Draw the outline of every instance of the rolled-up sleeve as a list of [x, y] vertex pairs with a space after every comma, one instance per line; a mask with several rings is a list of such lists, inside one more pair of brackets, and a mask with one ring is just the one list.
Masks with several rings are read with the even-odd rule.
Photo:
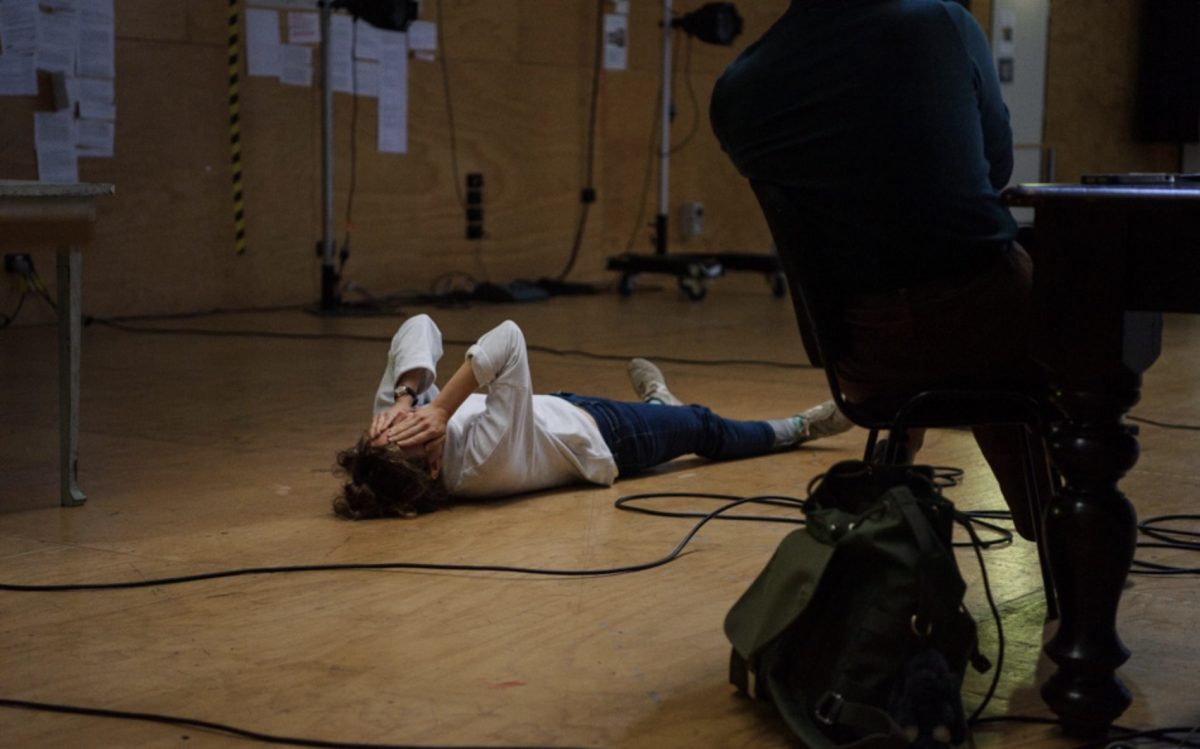
[[395, 404], [394, 388], [396, 383], [404, 373], [415, 370], [421, 371], [422, 375], [417, 392], [423, 396], [417, 399], [419, 403], [427, 402], [435, 393], [428, 393], [436, 378], [436, 366], [443, 354], [442, 335], [435, 322], [428, 315], [420, 314], [407, 319], [393, 336], [389, 351], [388, 363], [377, 391], [374, 406], [375, 413], [379, 413]]
[[465, 449], [470, 453], [469, 464], [478, 464], [491, 458], [518, 459], [530, 450], [534, 439], [532, 385], [525, 340], [521, 329], [511, 320], [502, 323], [484, 335], [466, 353], [477, 381], [487, 390], [485, 411], [472, 424]]

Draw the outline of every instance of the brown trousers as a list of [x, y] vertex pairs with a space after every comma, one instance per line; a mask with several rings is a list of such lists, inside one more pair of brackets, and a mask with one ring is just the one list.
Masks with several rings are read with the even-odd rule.
[[[902, 399], [917, 392], [937, 388], [1017, 388], [1039, 393], [1040, 379], [1030, 351], [1032, 311], [1031, 285], [1032, 263], [1028, 254], [1017, 245], [999, 260], [977, 274], [922, 287], [852, 297], [843, 314], [845, 350], [838, 360], [839, 382], [849, 401]], [[1019, 425], [987, 425], [972, 428], [978, 445], [997, 479], [1021, 536], [1034, 537], [1023, 465]], [[1034, 441], [1041, 496], [1050, 496], [1049, 469], [1041, 439]], [[912, 448], [919, 448], [924, 432], [909, 433]]]

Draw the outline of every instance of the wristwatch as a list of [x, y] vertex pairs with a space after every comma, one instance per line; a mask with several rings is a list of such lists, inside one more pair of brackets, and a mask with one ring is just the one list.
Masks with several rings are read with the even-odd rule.
[[395, 398], [398, 400], [402, 395], [406, 395], [410, 396], [413, 405], [415, 405], [417, 400], [417, 393], [411, 388], [406, 385], [399, 384], [395, 387], [394, 392]]

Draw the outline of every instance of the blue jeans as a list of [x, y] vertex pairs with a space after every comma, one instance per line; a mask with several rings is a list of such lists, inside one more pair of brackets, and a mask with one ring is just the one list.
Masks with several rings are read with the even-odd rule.
[[696, 454], [712, 460], [727, 460], [761, 455], [774, 450], [775, 431], [765, 421], [739, 421], [722, 418], [707, 408], [699, 405], [674, 406], [616, 401], [604, 398], [563, 393], [554, 393], [560, 397], [581, 408], [594, 418], [607, 445], [613, 454], [620, 476], [625, 477], [687, 454]]

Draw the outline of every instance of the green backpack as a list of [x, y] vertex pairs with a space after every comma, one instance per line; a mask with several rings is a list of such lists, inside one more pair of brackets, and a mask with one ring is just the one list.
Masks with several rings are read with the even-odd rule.
[[729, 679], [742, 693], [773, 702], [786, 723], [811, 749], [937, 747], [961, 743], [966, 731], [960, 688], [968, 661], [982, 672], [991, 667], [978, 651], [975, 622], [962, 604], [965, 588], [951, 545], [955, 507], [939, 493], [930, 467], [890, 466], [846, 460], [825, 473], [805, 504], [806, 526], [786, 536], [767, 565], [726, 616], [725, 631], [733, 646]]

